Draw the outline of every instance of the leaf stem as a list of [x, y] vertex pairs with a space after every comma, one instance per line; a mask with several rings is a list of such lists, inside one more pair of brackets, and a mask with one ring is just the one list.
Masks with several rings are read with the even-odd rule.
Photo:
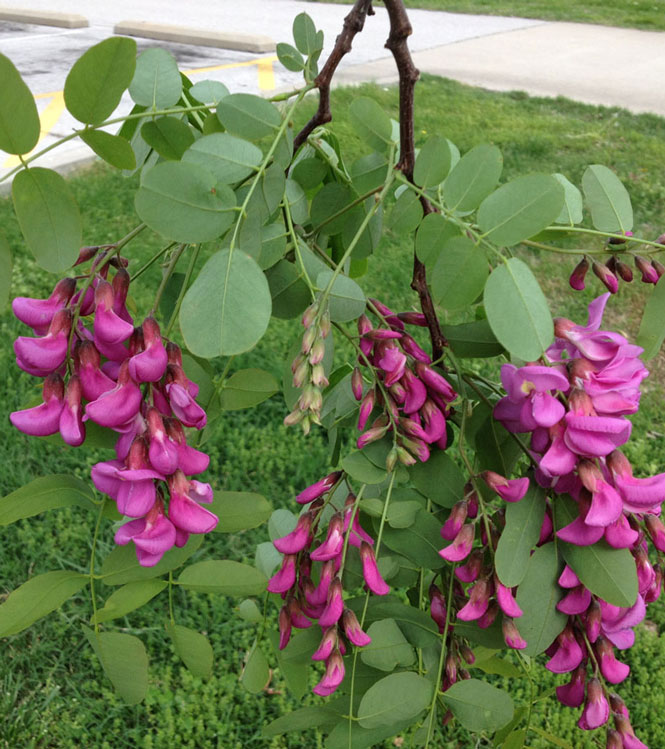
[[175, 305], [164, 334], [167, 338], [177, 318], [183, 299], [188, 287], [200, 250], [200, 243], [193, 246], [189, 264]]
[[154, 300], [153, 305], [148, 316], [153, 316], [155, 313], [167, 284], [182, 254], [187, 246], [186, 244], [180, 244], [175, 250], [165, 270]]
[[100, 525], [106, 500], [104, 500], [100, 505], [94, 530], [91, 547], [89, 570], [90, 589], [93, 614], [94, 628], [96, 634], [99, 630], [99, 625], [97, 619], [97, 609], [94, 580], [96, 576], [94, 571], [95, 567], [95, 560], [96, 548]]
[[448, 593], [446, 603], [446, 617], [443, 632], [441, 636], [441, 650], [437, 673], [437, 679], [434, 685], [434, 691], [429, 713], [427, 733], [425, 745], [425, 749], [428, 749], [432, 734], [434, 717], [436, 713], [436, 704], [440, 690], [446, 654], [446, 646], [450, 624], [453, 596], [454, 571], [456, 566], [454, 563], [450, 570]]

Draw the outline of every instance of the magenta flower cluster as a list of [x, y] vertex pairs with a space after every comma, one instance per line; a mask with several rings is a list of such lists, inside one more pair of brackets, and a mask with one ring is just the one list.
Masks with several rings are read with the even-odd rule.
[[554, 532], [552, 517], [561, 511], [555, 499], [549, 501], [539, 544], [553, 541], [554, 534], [563, 541], [583, 547], [602, 541], [617, 549], [629, 549], [635, 561], [639, 590], [635, 604], [629, 607], [614, 606], [593, 594], [567, 566], [558, 581], [565, 594], [557, 608], [569, 616], [566, 626], [548, 650], [547, 668], [555, 673], [572, 673], [570, 682], [556, 690], [562, 704], [584, 708], [578, 724], [583, 729], [596, 729], [613, 717], [616, 727], [609, 732], [608, 745], [636, 749], [645, 745], [634, 736], [626, 708], [615, 695], [609, 695], [603, 683], [618, 684], [628, 676], [629, 667], [616, 658], [615, 649], [629, 649], [635, 641], [634, 627], [644, 619], [647, 604], [659, 598], [663, 573], [649, 561], [647, 537], [659, 551], [665, 550], [665, 528], [658, 517], [665, 494], [665, 473], [646, 478], [636, 478], [628, 460], [618, 448], [628, 441], [632, 428], [627, 416], [638, 411], [641, 381], [649, 374], [639, 357], [643, 350], [618, 333], [599, 330], [609, 293], [590, 303], [588, 322], [584, 327], [562, 318], [555, 321], [555, 342], [546, 353], [547, 365], [532, 364], [519, 368], [507, 363], [502, 370], [502, 379], [507, 395], [496, 405], [494, 414], [510, 432], [530, 434], [531, 454], [537, 466], [535, 477], [538, 483], [553, 493], [573, 497], [578, 515]]
[[344, 606], [344, 594], [341, 573], [345, 555], [355, 548], [361, 560], [364, 579], [368, 589], [376, 595], [386, 595], [390, 590], [379, 572], [373, 549], [374, 540], [361, 526], [357, 517], [355, 496], [351, 493], [347, 496], [344, 508], [337, 509], [330, 519], [325, 534], [318, 537], [318, 545], [314, 547], [325, 505], [333, 503], [330, 496], [343, 478], [342, 472], [334, 472], [302, 491], [296, 498], [297, 503], [310, 506], [299, 515], [295, 529], [287, 535], [274, 540], [274, 546], [283, 556], [282, 565], [268, 583], [268, 591], [280, 594], [284, 602], [279, 615], [280, 649], [286, 648], [293, 628], [309, 628], [315, 620], [322, 629], [322, 637], [319, 647], [312, 656], [313, 660], [325, 661], [325, 674], [312, 691], [321, 696], [330, 695], [340, 686], [345, 674], [343, 659], [346, 649], [345, 641], [361, 648], [372, 640], [362, 629], [353, 611]]
[[[173, 342], [164, 344], [157, 321], [149, 316], [136, 328], [126, 306], [130, 277], [120, 263], [111, 283], [107, 279], [108, 263], [97, 273], [102, 255], [93, 265], [82, 289], [77, 292], [77, 280], [69, 277], [59, 281], [49, 299], [16, 298], [13, 302], [14, 316], [33, 329], [35, 337], [21, 336], [14, 343], [17, 365], [32, 375], [45, 378], [41, 405], [10, 414], [12, 424], [27, 435], [44, 436], [59, 432], [65, 442], [75, 447], [84, 443], [87, 420], [117, 432], [116, 459], [99, 463], [92, 467], [92, 478], [96, 488], [116, 501], [119, 512], [131, 519], [119, 528], [114, 538], [122, 546], [133, 540], [141, 566], [154, 566], [168, 549], [186, 544], [190, 533], [206, 533], [215, 527], [219, 519], [200, 504], [213, 502], [211, 485], [189, 478], [208, 469], [209, 457], [187, 444], [184, 427], [204, 428], [207, 416], [195, 399], [199, 388], [183, 373], [181, 351]], [[168, 492], [168, 510], [164, 502]]]
[[405, 465], [413, 465], [417, 459], [424, 462], [429, 458], [431, 444], [443, 449], [447, 446], [446, 418], [450, 411], [449, 404], [456, 399], [457, 395], [447, 380], [431, 366], [431, 358], [405, 329], [405, 323], [421, 327], [427, 325], [423, 313], [409, 312], [395, 314], [378, 300], [371, 300], [373, 307], [380, 319], [380, 327], [375, 328], [365, 314], [358, 319], [359, 345], [361, 353], [358, 359], [360, 365], [372, 368], [374, 384], [365, 394], [361, 370], [357, 367], [352, 376], [353, 394], [360, 403], [358, 430], [365, 430], [371, 414], [377, 408], [383, 411], [357, 440], [358, 449], [381, 438], [391, 431], [395, 431], [396, 446], [389, 456], [390, 470], [398, 459]]

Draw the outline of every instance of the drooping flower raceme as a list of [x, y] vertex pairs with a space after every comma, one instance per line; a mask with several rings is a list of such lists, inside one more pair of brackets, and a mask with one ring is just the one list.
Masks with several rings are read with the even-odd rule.
[[[115, 500], [120, 513], [129, 519], [115, 534], [116, 543], [123, 545], [133, 541], [140, 565], [154, 566], [171, 547], [185, 545], [191, 533], [207, 533], [217, 525], [217, 517], [202, 505], [212, 503], [212, 487], [190, 477], [208, 469], [208, 456], [188, 445], [183, 427], [203, 428], [207, 422], [205, 413], [195, 400], [199, 388], [185, 376], [180, 349], [174, 343], [164, 343], [157, 321], [150, 316], [135, 328], [125, 304], [130, 278], [121, 261], [115, 259], [97, 272], [100, 258], [93, 263], [88, 286], [76, 293], [76, 279], [62, 279], [47, 300], [16, 298], [13, 303], [14, 314], [33, 329], [36, 337], [20, 336], [14, 346], [18, 366], [35, 376], [44, 377], [42, 404], [10, 414], [12, 425], [27, 434], [43, 436], [59, 432], [65, 442], [76, 447], [84, 442], [86, 422], [91, 421], [117, 432], [116, 459], [99, 463], [92, 467], [92, 479], [97, 489]], [[107, 281], [110, 264], [118, 267], [111, 281]]]

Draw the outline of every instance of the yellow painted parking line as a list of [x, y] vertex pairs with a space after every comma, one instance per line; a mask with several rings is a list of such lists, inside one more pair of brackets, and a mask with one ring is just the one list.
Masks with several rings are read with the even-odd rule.
[[273, 60], [268, 59], [259, 62], [257, 66], [258, 76], [258, 84], [260, 90], [269, 91], [273, 90], [275, 87], [275, 80], [273, 66]]
[[184, 71], [185, 73], [194, 74], [198, 74], [217, 71], [227, 69], [245, 67], [256, 65], [258, 66], [264, 63], [270, 62], [271, 64], [278, 60], [277, 56], [267, 56], [269, 57], [256, 58], [251, 60], [235, 63], [229, 63], [220, 65], [188, 70]]
[[[275, 89], [275, 79], [273, 65], [278, 59], [275, 55], [234, 63], [228, 63], [219, 65], [187, 70], [183, 72], [191, 75], [195, 75], [229, 69], [256, 66], [257, 70], [259, 90], [268, 91]], [[59, 120], [65, 108], [64, 96], [63, 91], [56, 91], [36, 94], [34, 99], [52, 99], [40, 114], [40, 135], [39, 142], [50, 133]], [[12, 168], [21, 163], [18, 157], [12, 155], [2, 164], [2, 168]]]
[[[40, 134], [38, 143], [42, 141], [45, 136], [49, 134], [60, 118], [65, 108], [64, 96], [62, 91], [51, 93], [52, 101], [44, 108], [40, 114]], [[12, 168], [20, 164], [20, 159], [16, 156], [11, 156], [2, 164], [3, 168]]]

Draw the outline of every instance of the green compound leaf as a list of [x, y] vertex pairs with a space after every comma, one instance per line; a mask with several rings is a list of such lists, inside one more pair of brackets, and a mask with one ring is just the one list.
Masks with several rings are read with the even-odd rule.
[[272, 374], [264, 370], [252, 368], [237, 371], [224, 382], [220, 395], [220, 405], [225, 410], [237, 410], [254, 407], [269, 398], [279, 390], [279, 384]]
[[178, 583], [186, 589], [207, 593], [221, 593], [227, 595], [240, 595], [244, 596], [257, 595], [263, 593], [268, 580], [259, 570], [252, 566], [228, 560], [209, 560], [196, 563], [183, 570], [178, 579]]
[[321, 225], [324, 234], [334, 235], [342, 231], [349, 217], [347, 210], [335, 218], [331, 218], [336, 214], [342, 212], [353, 200], [353, 194], [348, 186], [335, 182], [330, 182], [322, 187], [315, 195], [312, 201], [310, 219], [315, 228]]
[[266, 498], [257, 493], [243, 492], [216, 491], [212, 505], [207, 506], [209, 510], [219, 517], [219, 522], [214, 530], [217, 532], [232, 533], [257, 527], [268, 520], [272, 512], [272, 507]]
[[665, 339], [665, 284], [658, 283], [647, 300], [637, 338], [637, 344], [644, 348], [643, 359], [648, 360], [654, 357], [659, 351]]
[[12, 184], [12, 194], [16, 215], [24, 237], [38, 264], [43, 268], [51, 272], [58, 273], [72, 266], [77, 259], [82, 241], [82, 225], [78, 206], [68, 184], [62, 176], [52, 170], [36, 167], [20, 171], [15, 177]]
[[463, 212], [470, 211], [476, 208], [486, 196], [490, 194], [497, 184], [503, 168], [503, 160], [500, 150], [495, 146], [483, 144], [475, 147], [465, 154], [455, 166], [447, 177], [443, 187], [443, 195], [447, 206], [452, 210]]
[[623, 233], [632, 229], [633, 225], [633, 211], [629, 194], [621, 181], [610, 169], [602, 165], [591, 165], [585, 171], [582, 178], [582, 187], [587, 204], [591, 212], [592, 221], [595, 228], [601, 231], [616, 233]]
[[281, 260], [266, 270], [265, 274], [268, 282], [272, 301], [272, 315], [281, 319], [291, 319], [301, 315], [311, 302], [311, 293], [304, 279], [303, 273], [291, 261]]
[[375, 151], [382, 153], [386, 152], [392, 143], [392, 123], [388, 116], [376, 101], [367, 97], [354, 98], [349, 108], [349, 118], [354, 131], [361, 139]]
[[494, 731], [506, 724], [512, 719], [514, 712], [514, 705], [511, 697], [505, 692], [485, 682], [475, 679], [461, 680], [454, 684], [442, 695], [442, 699], [462, 725], [470, 731]]
[[87, 483], [73, 476], [62, 474], [56, 474], [48, 476], [40, 477], [0, 499], [0, 526], [8, 525], [22, 519], [34, 516], [48, 510], [71, 506], [77, 506], [89, 509], [94, 509], [94, 495]]
[[173, 643], [174, 649], [192, 674], [204, 679], [209, 678], [212, 672], [213, 664], [213, 649], [207, 637], [199, 632], [181, 625], [169, 623], [166, 626], [166, 630]]
[[504, 352], [504, 348], [497, 340], [487, 320], [480, 320], [456, 325], [442, 325], [442, 331], [455, 355], [461, 358], [486, 358], [498, 356]]
[[115, 689], [124, 701], [129, 705], [137, 704], [143, 700], [147, 691], [148, 683], [148, 658], [144, 645], [140, 639], [132, 635], [115, 632], [95, 632], [84, 626], [83, 629], [87, 639], [98, 657], [107, 676]]
[[119, 135], [115, 135], [99, 130], [91, 130], [80, 133], [80, 139], [93, 150], [98, 156], [111, 165], [119, 169], [123, 169], [132, 170], [136, 168], [136, 161], [135, 154], [129, 142]]
[[294, 19], [292, 28], [294, 40], [299, 51], [303, 54], [308, 56], [318, 51], [321, 47], [314, 23], [311, 18], [307, 13], [304, 12], [297, 15]]
[[564, 204], [559, 215], [555, 220], [555, 223], [574, 225], [582, 222], [583, 218], [583, 198], [580, 190], [563, 175], [564, 174], [556, 173], [552, 175], [562, 186], [564, 190]]
[[229, 94], [228, 88], [221, 82], [213, 80], [204, 80], [196, 83], [189, 89], [188, 94], [203, 104], [216, 104], [223, 98]]
[[546, 544], [535, 550], [528, 563], [525, 576], [518, 589], [516, 599], [524, 615], [515, 621], [523, 638], [527, 641], [528, 645], [523, 651], [526, 655], [535, 656], [547, 649], [566, 624], [567, 616], [555, 608], [565, 592], [557, 584], [562, 566], [555, 544]]
[[137, 59], [135, 72], [129, 88], [130, 96], [136, 104], [158, 110], [168, 108], [177, 104], [182, 94], [182, 80], [175, 59], [172, 54], [162, 48], [150, 48], [141, 53]]
[[452, 156], [451, 144], [449, 140], [439, 135], [433, 135], [426, 142], [419, 152], [415, 162], [414, 175], [414, 182], [423, 188], [435, 186], [441, 183], [447, 176], [451, 168]]
[[534, 275], [524, 262], [516, 258], [511, 258], [493, 270], [485, 286], [484, 299], [488, 321], [498, 341], [513, 355], [525, 361], [536, 361], [553, 341], [554, 333], [553, 320], [545, 297]]
[[445, 245], [452, 238], [460, 235], [459, 227], [451, 221], [446, 220], [440, 213], [430, 213], [423, 219], [418, 228], [415, 244], [415, 249], [418, 259], [426, 265], [428, 269], [433, 267], [442, 252]]
[[[366, 304], [366, 298], [361, 288], [357, 283], [347, 276], [339, 274], [333, 283], [329, 297], [329, 309], [331, 320], [335, 322], [349, 322], [358, 318], [364, 311]], [[333, 270], [324, 270], [319, 273], [316, 279], [317, 288], [326, 289], [333, 275]]]
[[564, 205], [565, 194], [562, 186], [554, 177], [547, 175], [529, 175], [519, 177], [503, 185], [485, 199], [479, 207], [477, 217], [480, 228], [488, 239], [498, 246], [512, 246], [540, 232], [557, 219]]
[[111, 37], [91, 47], [76, 61], [67, 76], [64, 88], [64, 98], [67, 109], [74, 117], [85, 124], [98, 125], [110, 116], [119, 104], [123, 94], [132, 81], [136, 66], [136, 41], [126, 37]]
[[464, 497], [464, 488], [466, 480], [461, 470], [448, 454], [442, 451], [436, 451], [431, 456], [429, 460], [423, 463], [418, 463], [411, 467], [409, 471], [414, 484], [421, 493], [436, 504], [445, 507], [450, 508]]
[[107, 600], [103, 608], [97, 611], [97, 615], [92, 617], [91, 623], [100, 623], [121, 617], [143, 606], [167, 587], [168, 583], [162, 580], [149, 579], [125, 584], [113, 593]]
[[33, 96], [20, 74], [9, 58], [0, 53], [0, 81], [2, 81], [2, 96], [0, 96], [0, 150], [10, 154], [25, 154], [32, 150], [39, 140], [40, 130], [40, 122], [37, 107]]
[[367, 456], [361, 451], [354, 451], [345, 456], [342, 462], [342, 467], [352, 478], [361, 483], [372, 484], [378, 484], [384, 481], [388, 475], [385, 469], [380, 468], [373, 464]]
[[294, 72], [298, 72], [304, 69], [305, 65], [305, 62], [301, 53], [296, 48], [289, 44], [285, 43], [278, 43], [276, 46], [276, 54], [281, 64], [288, 70]]
[[413, 190], [407, 189], [401, 191], [389, 215], [388, 227], [397, 235], [404, 235], [411, 234], [419, 225], [423, 218], [423, 208], [419, 197]]
[[281, 123], [281, 115], [275, 106], [270, 102], [258, 96], [247, 94], [230, 94], [221, 100], [217, 109], [217, 116], [224, 127], [231, 133], [250, 140], [256, 140], [269, 135], [274, 136]]
[[463, 308], [472, 304], [482, 292], [489, 273], [489, 267], [484, 250], [467, 237], [459, 236], [447, 241], [434, 265], [431, 275], [431, 283], [434, 300], [445, 309], [452, 310]]
[[212, 173], [196, 164], [174, 161], [159, 163], [144, 174], [141, 184], [135, 196], [135, 208], [140, 218], [151, 228], [168, 239], [186, 243], [197, 243], [216, 239], [228, 228], [234, 219], [235, 195], [227, 186], [218, 184]]
[[394, 551], [398, 552], [421, 567], [433, 570], [440, 569], [445, 562], [438, 553], [444, 544], [440, 535], [440, 522], [430, 513], [421, 508], [415, 515], [415, 521], [406, 528], [393, 528], [388, 525], [384, 526], [383, 540], [388, 547]]
[[366, 632], [371, 638], [371, 642], [360, 651], [362, 661], [368, 666], [387, 672], [393, 671], [397, 666], [411, 666], [415, 660], [415, 652], [402, 633], [396, 622], [392, 619], [385, 619], [372, 623]]
[[170, 115], [145, 122], [141, 129], [141, 135], [147, 144], [166, 160], [180, 160], [187, 149], [193, 144], [195, 139], [193, 131], [186, 122]]
[[240, 678], [240, 682], [247, 691], [254, 694], [261, 692], [267, 686], [270, 676], [270, 671], [268, 662], [263, 652], [257, 643], [255, 643], [248, 655], [243, 672]]
[[264, 736], [269, 737], [277, 736], [294, 731], [303, 731], [312, 728], [319, 727], [324, 729], [334, 726], [339, 720], [340, 715], [327, 707], [317, 706], [310, 706], [301, 708], [282, 716], [263, 726], [262, 732]]
[[144, 567], [138, 564], [134, 543], [116, 547], [106, 558], [102, 564], [101, 571], [102, 582], [107, 585], [122, 585], [126, 583], [158, 577], [179, 567], [197, 551], [203, 541], [203, 535], [196, 534], [191, 536], [186, 545], [180, 548], [175, 547], [166, 552], [160, 562], [153, 567]]
[[427, 679], [412, 672], [402, 672], [387, 676], [370, 687], [361, 700], [358, 710], [359, 725], [366, 729], [380, 728], [385, 725], [413, 718], [428, 706], [432, 697], [433, 686]]
[[241, 353], [250, 349], [260, 340], [267, 328], [270, 318], [272, 305], [269, 287], [265, 276], [255, 261], [239, 249], [232, 252], [227, 249], [216, 253], [210, 257], [185, 295], [180, 310], [180, 325], [187, 347], [193, 354], [207, 359]]
[[523, 499], [518, 502], [506, 504], [506, 523], [497, 547], [495, 557], [495, 563], [496, 571], [500, 581], [505, 585], [512, 588], [520, 584], [526, 575], [531, 552], [538, 540], [545, 512], [545, 494], [541, 487], [533, 482]]
[[183, 161], [195, 163], [207, 169], [221, 184], [233, 184], [242, 180], [254, 172], [261, 162], [263, 157], [261, 150], [254, 144], [226, 133], [213, 133], [197, 140], [183, 155]]
[[45, 573], [32, 578], [13, 591], [0, 607], [0, 637], [5, 637], [22, 631], [38, 620], [60, 607], [63, 603], [82, 588], [89, 580], [88, 576], [70, 571], [60, 570]]

